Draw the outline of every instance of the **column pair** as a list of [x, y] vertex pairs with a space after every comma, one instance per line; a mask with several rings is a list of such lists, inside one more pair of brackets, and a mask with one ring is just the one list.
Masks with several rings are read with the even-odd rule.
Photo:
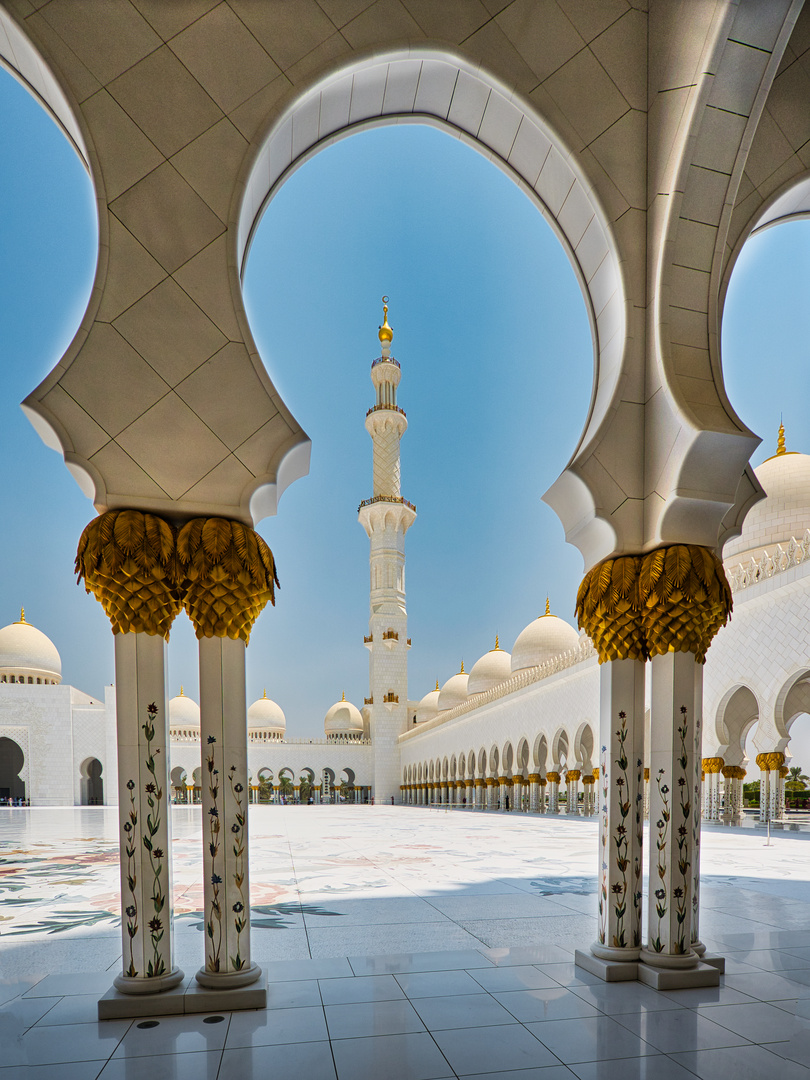
[[114, 981], [124, 993], [156, 993], [178, 985], [184, 975], [173, 962], [169, 795], [169, 750], [166, 683], [166, 644], [175, 615], [185, 606], [200, 641], [200, 671], [204, 877], [205, 961], [196, 978], [204, 986], [225, 989], [250, 984], [262, 973], [251, 960], [247, 816], [248, 790], [244, 651], [253, 622], [268, 601], [273, 601], [276, 578], [272, 554], [254, 530], [224, 519], [195, 519], [179, 530], [156, 515], [130, 510], [103, 513], [86, 527], [79, 542], [75, 571], [103, 606], [113, 626], [115, 649], [124, 970]]
[[[679, 545], [640, 556], [622, 556], [597, 565], [584, 579], [577, 598], [578, 619], [593, 641], [600, 659], [600, 756], [598, 801], [600, 806], [598, 936], [589, 953], [576, 952], [577, 963], [607, 979], [639, 977], [656, 986], [696, 984], [716, 980], [716, 972], [703, 970], [684, 976], [684, 969], [696, 969], [703, 949], [698, 937], [701, 743], [702, 739], [702, 667], [708, 645], [731, 611], [731, 595], [719, 558], [706, 548]], [[647, 944], [642, 944], [642, 862], [644, 791], [644, 715], [645, 663], [651, 667], [650, 831]]]

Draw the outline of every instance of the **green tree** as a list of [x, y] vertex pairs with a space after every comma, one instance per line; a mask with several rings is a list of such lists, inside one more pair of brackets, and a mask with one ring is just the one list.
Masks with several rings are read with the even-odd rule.
[[802, 790], [806, 787], [806, 783], [810, 778], [802, 770], [801, 766], [794, 766], [789, 769], [790, 776], [786, 784], [786, 788], [790, 787], [791, 790]]

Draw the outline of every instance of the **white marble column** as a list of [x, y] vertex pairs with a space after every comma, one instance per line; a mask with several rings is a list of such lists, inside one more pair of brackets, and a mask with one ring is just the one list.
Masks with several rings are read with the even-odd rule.
[[203, 776], [202, 791], [205, 963], [195, 976], [201, 985], [214, 989], [231, 989], [250, 984], [259, 978], [261, 970], [250, 958], [250, 917], [247, 797], [247, 736], [245, 682], [245, 645], [242, 640], [225, 637], [202, 637], [199, 642], [200, 678], [200, 703]]
[[538, 773], [533, 773], [528, 776], [529, 794], [529, 811], [532, 813], [540, 813], [540, 778]]
[[591, 947], [591, 953], [600, 960], [610, 962], [632, 962], [638, 960], [641, 944], [643, 826], [641, 813], [644, 724], [645, 664], [641, 660], [623, 659], [600, 664], [600, 773], [597, 797], [600, 808], [598, 921], [598, 939]]
[[546, 814], [548, 810], [546, 794], [546, 789], [548, 785], [547, 777], [541, 777], [539, 781], [539, 812], [542, 814]]
[[548, 812], [552, 814], [559, 814], [559, 788], [560, 776], [559, 772], [553, 770], [547, 773], [546, 777], [548, 782]]
[[696, 688], [702, 684], [700, 667], [690, 652], [669, 652], [652, 658], [650, 770], [651, 774], [649, 860], [648, 940], [640, 955], [644, 963], [657, 968], [687, 969], [697, 966], [698, 957], [692, 946], [692, 902], [695, 889], [697, 860], [695, 819], [696, 725], [700, 723], [700, 711], [696, 709]]
[[166, 689], [166, 643], [162, 636], [131, 632], [114, 634], [117, 720], [123, 970], [113, 981], [120, 992], [131, 994], [157, 993], [179, 985], [184, 973], [175, 965], [173, 955], [173, 930], [168, 713]]

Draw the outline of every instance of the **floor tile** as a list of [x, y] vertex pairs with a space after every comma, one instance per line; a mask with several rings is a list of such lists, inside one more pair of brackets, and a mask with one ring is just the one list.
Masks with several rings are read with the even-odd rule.
[[746, 953], [735, 953], [735, 959], [755, 968], [775, 972], [788, 972], [796, 970], [810, 970], [810, 958], [795, 955], [785, 951], [773, 950], [753, 950]]
[[332, 1045], [338, 1080], [446, 1080], [453, 1077], [453, 1071], [429, 1034], [421, 1032], [415, 1033], [342, 1040], [333, 1040]]
[[512, 1070], [542, 1067], [548, 1065], [560, 1065], [560, 1060], [548, 1049], [539, 1043], [527, 1029], [519, 1025], [507, 1026], [467, 1028], [436, 1031], [432, 1036], [458, 1076], [473, 1073], [477, 1070], [488, 1072], [500, 1070], [505, 1074]]
[[[10, 1031], [17, 1031], [21, 1034], [30, 1027], [39, 1022], [52, 1011], [64, 999], [56, 998], [24, 998], [18, 997], [0, 1007], [0, 1030], [7, 1038]], [[65, 1023], [70, 1021], [54, 1021]], [[3, 1061], [0, 1057], [0, 1066]]]
[[782, 975], [763, 971], [753, 975], [730, 975], [725, 977], [725, 985], [749, 995], [753, 998], [764, 1001], [771, 1001], [801, 997], [810, 997], [810, 988]]
[[25, 997], [50, 997], [74, 995], [78, 996], [96, 994], [100, 996], [110, 989], [112, 982], [112, 977], [105, 971], [92, 973], [88, 972], [72, 974], [55, 974], [49, 975], [39, 981], [25, 993]]
[[641, 1009], [653, 1011], [675, 1010], [681, 1007], [677, 1002], [645, 985], [636, 982], [616, 983], [606, 983], [601, 981], [597, 984], [569, 987], [571, 992], [594, 1006], [606, 1015], [615, 1015], [636, 1012]]
[[594, 975], [572, 962], [566, 963], [542, 964], [542, 971], [556, 982], [566, 986], [579, 985], [593, 985], [602, 981], [598, 976]]
[[487, 993], [480, 992], [476, 994], [466, 994], [443, 997], [430, 997], [415, 999], [413, 1005], [427, 1028], [431, 1032], [448, 1029], [516, 1024], [514, 1016]]
[[810, 1036], [810, 1022], [767, 1003], [752, 1003], [750, 1004], [725, 1004], [700, 1008], [700, 1014], [751, 1041], [759, 1043], [787, 1040], [805, 1030]]
[[482, 953], [475, 950], [446, 950], [448, 951], [423, 953], [418, 952], [373, 956], [349, 957], [349, 962], [355, 975], [370, 975], [388, 973], [396, 974], [401, 973], [437, 971], [460, 969], [487, 968], [491, 966], [490, 962]]
[[320, 980], [320, 993], [324, 1005], [330, 1005], [400, 999], [406, 997], [401, 987], [393, 975], [379, 975], [375, 976], [356, 977], [351, 979]]
[[810, 1030], [806, 1029], [795, 1034], [789, 1039], [776, 1042], [768, 1042], [762, 1044], [765, 1048], [782, 1058], [796, 1062], [806, 1067], [810, 1064]]
[[578, 997], [565, 988], [560, 987], [553, 989], [529, 989], [496, 994], [495, 999], [520, 1022], [533, 1022], [547, 1020], [568, 1019], [601, 1015], [594, 1006]]
[[[295, 982], [279, 982], [269, 984], [267, 990], [267, 1010], [303, 1007], [312, 1007], [321, 1005], [321, 997], [318, 980], [307, 980]], [[345, 979], [344, 983], [348, 984], [355, 980]]]
[[559, 984], [548, 974], [537, 967], [529, 965], [521, 965], [477, 970], [471, 972], [472, 978], [482, 987], [491, 993], [502, 992], [524, 989], [555, 989]]
[[82, 1061], [105, 1060], [110, 1057], [119, 1045], [130, 1027], [130, 1021], [109, 1021], [104, 1024], [31, 1028], [21, 1041], [22, 1050], [25, 1055], [24, 1061], [32, 1065]]
[[399, 973], [394, 977], [410, 999], [447, 996], [453, 994], [472, 994], [481, 992], [481, 985], [476, 979], [477, 975], [486, 971], [486, 969], [474, 969], [472, 973], [461, 970], [409, 973]]
[[721, 985], [717, 987], [700, 987], [669, 991], [660, 991], [661, 995], [684, 1007], [691, 1008], [713, 1005], [751, 1004], [754, 999], [738, 990], [725, 985]]
[[704, 1080], [717, 1080], [721, 1077], [728, 1077], [734, 1080], [801, 1080], [808, 1080], [810, 1072], [800, 1064], [786, 1061], [775, 1054], [759, 1046], [749, 1045], [737, 1047], [672, 1054], [674, 1060]]
[[548, 964], [559, 962], [570, 962], [572, 958], [572, 950], [553, 944], [539, 944], [525, 946], [490, 948], [485, 948], [480, 951], [496, 966], [506, 966]]
[[4, 978], [0, 979], [0, 1005], [7, 1002], [30, 991], [45, 975], [34, 976], [15, 978]]
[[567, 1020], [555, 1020], [526, 1024], [527, 1028], [557, 1057], [565, 1064], [577, 1062], [638, 1056], [657, 1053], [655, 1049], [610, 1016], [595, 1017]]
[[[670, 1058], [662, 1055], [651, 1054], [643, 1057], [574, 1063], [568, 1066], [573, 1074], [580, 1080], [694, 1080], [694, 1074]], [[775, 1076], [767, 1080], [778, 1080]]]
[[224, 1050], [217, 1080], [250, 1080], [274, 1077], [280, 1075], [301, 1077], [310, 1080], [335, 1080], [335, 1072], [329, 1041], [317, 1041], [297, 1045], [293, 1048], [267, 1045], [257, 1045]]
[[383, 1000], [361, 1003], [327, 1005], [324, 1009], [329, 1036], [331, 1040], [400, 1034], [424, 1031], [424, 1026], [413, 1006], [404, 998], [400, 1000]]
[[60, 1063], [40, 1065], [0, 1067], [0, 1080], [96, 1080], [106, 1063], [102, 1060], [88, 1062]]
[[100, 1075], [102, 1080], [217, 1080], [222, 1054], [220, 1049], [204, 1052], [195, 1052], [128, 1058], [114, 1058], [106, 1066]]
[[[708, 1020], [701, 1012], [689, 1008], [664, 1012], [645, 1012], [638, 1014], [621, 1014], [616, 1017], [617, 1022], [661, 1052], [666, 1054], [683, 1051], [710, 1049], [744, 1044], [749, 1041], [727, 1028]], [[718, 1008], [747, 1008], [747, 1006], [721, 1006]]]
[[537, 1068], [510, 1070], [506, 1073], [501, 1071], [493, 1072], [468, 1074], [460, 1076], [459, 1080], [573, 1080], [575, 1074], [565, 1065], [556, 1065], [543, 1068]]
[[273, 1045], [328, 1040], [328, 1035], [322, 1007], [318, 1006], [255, 1011], [234, 1013], [231, 1017], [225, 1045], [228, 1049], [239, 1047]]
[[33, 1002], [35, 1000], [48, 1001], [52, 1003], [47, 1010], [37, 1022], [38, 1027], [61, 1025], [86, 1024], [98, 1024], [98, 995], [80, 995], [54, 999], [29, 999]]
[[333, 957], [333, 958], [290, 960], [277, 961], [261, 964], [268, 980], [268, 984], [278, 982], [351, 977], [353, 972], [346, 957]]
[[[229, 1017], [227, 1013], [223, 1022], [206, 1025], [204, 1015], [186, 1016], [153, 1017], [158, 1021], [157, 1027], [139, 1027], [151, 1019], [133, 1021], [113, 1056], [124, 1059], [135, 1057], [166, 1055], [190, 1052], [203, 1052], [223, 1049], [228, 1029]], [[82, 1025], [78, 1030], [83, 1031], [88, 1025]], [[105, 1020], [103, 1027], [108, 1026], [110, 1022]], [[42, 1029], [43, 1032], [57, 1029]]]

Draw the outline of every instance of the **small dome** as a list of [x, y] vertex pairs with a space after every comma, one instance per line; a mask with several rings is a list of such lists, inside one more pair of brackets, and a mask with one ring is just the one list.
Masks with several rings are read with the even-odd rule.
[[40, 680], [50, 683], [61, 683], [61, 658], [55, 646], [47, 636], [26, 621], [23, 609], [19, 621], [0, 629], [0, 677], [5, 677], [7, 682], [12, 675], [16, 681]]
[[169, 700], [169, 720], [170, 728], [178, 728], [187, 727], [200, 728], [200, 709], [198, 704], [192, 699], [184, 694], [183, 688], [181, 687], [180, 694]]
[[247, 717], [247, 723], [248, 729], [254, 731], [259, 730], [282, 734], [286, 731], [286, 720], [284, 712], [278, 704], [267, 697], [265, 689], [264, 696], [253, 703], [248, 710]]
[[462, 661], [460, 672], [453, 676], [442, 685], [438, 701], [438, 711], [443, 711], [453, 708], [466, 702], [468, 697], [468, 685], [469, 675], [464, 672], [464, 665]]
[[549, 604], [547, 599], [546, 613], [529, 624], [519, 635], [513, 648], [511, 659], [511, 672], [537, 666], [575, 648], [579, 643], [579, 636], [576, 630], [567, 622], [551, 614]]
[[345, 694], [343, 699], [332, 706], [326, 714], [324, 722], [325, 735], [356, 734], [363, 733], [363, 719], [358, 709], [352, 703], [345, 701]]
[[468, 695], [478, 694], [485, 691], [509, 678], [512, 672], [511, 661], [511, 655], [499, 647], [497, 636], [495, 647], [479, 659], [474, 665], [470, 673], [467, 688]]
[[436, 716], [439, 711], [439, 704], [440, 692], [437, 679], [436, 688], [424, 696], [420, 701], [417, 707], [416, 714], [416, 723], [426, 722]]
[[748, 563], [752, 557], [758, 562], [766, 549], [771, 556], [779, 543], [785, 548], [793, 536], [799, 541], [810, 526], [810, 456], [784, 450], [783, 436], [780, 432], [780, 448], [774, 456], [768, 459], [755, 469], [755, 473], [767, 496], [754, 505], [745, 517], [741, 535], [728, 542], [724, 547], [723, 558], [727, 566], [735, 566], [740, 563]]

